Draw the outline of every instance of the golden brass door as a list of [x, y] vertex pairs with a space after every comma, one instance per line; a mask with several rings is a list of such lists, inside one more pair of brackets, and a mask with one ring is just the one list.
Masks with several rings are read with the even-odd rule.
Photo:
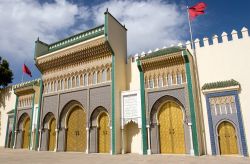
[[102, 113], [99, 117], [99, 126], [98, 139], [98, 143], [99, 153], [109, 153], [110, 149], [110, 129], [108, 125], [109, 125], [109, 119], [107, 114], [106, 113]]
[[220, 152], [221, 155], [232, 154], [238, 154], [238, 149], [237, 138], [234, 126], [229, 122], [225, 121], [221, 123], [218, 128], [218, 134], [219, 134], [218, 138], [219, 142]]
[[50, 125], [49, 140], [49, 151], [54, 151], [55, 147], [56, 137], [56, 131], [55, 133], [56, 125], [56, 119], [54, 118], [50, 121]]
[[69, 151], [77, 151], [81, 152], [85, 151], [86, 147], [86, 113], [79, 107], [75, 107], [70, 114], [68, 118], [68, 123], [67, 137], [66, 150]]
[[30, 127], [30, 119], [31, 118], [27, 117], [24, 122], [23, 127], [23, 143], [22, 148], [27, 149], [29, 148], [29, 144], [30, 134], [30, 129], [29, 131]]
[[183, 118], [183, 114], [180, 108], [176, 103], [172, 102], [168, 102], [162, 106], [158, 114], [159, 125], [160, 141], [160, 152], [166, 154], [184, 154], [185, 152], [185, 142], [184, 135]]

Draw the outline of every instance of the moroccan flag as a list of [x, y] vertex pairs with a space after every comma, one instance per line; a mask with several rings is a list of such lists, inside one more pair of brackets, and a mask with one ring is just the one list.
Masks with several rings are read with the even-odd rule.
[[206, 9], [207, 5], [207, 4], [203, 2], [200, 2], [195, 5], [191, 7], [189, 7], [189, 15], [191, 20], [194, 20], [196, 17], [205, 13], [204, 10]]
[[22, 69], [23, 73], [24, 73], [28, 74], [31, 78], [32, 76], [31, 71], [29, 69], [24, 63]]

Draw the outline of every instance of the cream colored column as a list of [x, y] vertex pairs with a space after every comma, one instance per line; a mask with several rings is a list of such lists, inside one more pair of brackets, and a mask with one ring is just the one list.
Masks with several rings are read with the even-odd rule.
[[88, 127], [86, 128], [87, 134], [87, 142], [86, 149], [86, 153], [89, 154], [89, 140], [90, 142], [89, 137], [89, 128]]
[[59, 129], [55, 129], [56, 135], [56, 140], [55, 145], [54, 152], [57, 152], [58, 141], [58, 137]]
[[13, 149], [17, 148], [16, 147], [17, 135], [17, 130], [15, 130], [14, 142]]
[[193, 143], [192, 132], [192, 123], [188, 123], [189, 130], [190, 136], [190, 155], [194, 155]]
[[125, 149], [124, 136], [124, 127], [122, 127], [121, 131], [122, 129], [122, 154], [125, 154]]
[[147, 127], [148, 139], [148, 147], [147, 154], [150, 155], [151, 155], [151, 140], [150, 129], [150, 125], [145, 126]]
[[41, 141], [42, 131], [43, 130], [39, 129], [39, 142], [38, 151], [40, 151], [41, 147]]

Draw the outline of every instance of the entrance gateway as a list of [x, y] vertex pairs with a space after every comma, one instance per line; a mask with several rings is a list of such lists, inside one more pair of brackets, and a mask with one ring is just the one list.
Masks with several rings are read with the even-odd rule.
[[30, 130], [29, 132], [30, 123], [30, 119], [27, 115], [24, 121], [23, 128], [23, 141], [22, 148], [24, 149], [28, 149], [29, 147], [29, 139], [30, 133], [29, 135]]
[[77, 106], [70, 111], [67, 122], [67, 132], [66, 151], [73, 151], [82, 152], [86, 150], [86, 114], [84, 110], [81, 107]]
[[221, 155], [238, 154], [238, 149], [237, 138], [234, 126], [230, 122], [226, 121], [223, 121], [218, 127], [218, 137], [220, 152]]
[[160, 153], [165, 154], [185, 154], [185, 142], [184, 135], [183, 118], [183, 114], [181, 109], [180, 106], [173, 102], [166, 102], [160, 109], [158, 115], [160, 139]]

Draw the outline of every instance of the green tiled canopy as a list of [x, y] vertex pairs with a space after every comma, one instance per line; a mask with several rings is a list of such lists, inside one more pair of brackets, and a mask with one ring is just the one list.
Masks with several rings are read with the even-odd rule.
[[184, 48], [178, 47], [169, 47], [171, 48], [160, 49], [162, 50], [155, 51], [151, 53], [146, 54], [146, 56], [139, 58], [142, 59], [146, 59], [155, 57], [164, 55], [169, 54], [170, 54], [182, 51], [184, 50]]
[[233, 79], [225, 81], [211, 82], [213, 83], [206, 83], [202, 86], [202, 90], [212, 89], [221, 88], [229, 87], [234, 86], [240, 86], [240, 83], [236, 81]]

